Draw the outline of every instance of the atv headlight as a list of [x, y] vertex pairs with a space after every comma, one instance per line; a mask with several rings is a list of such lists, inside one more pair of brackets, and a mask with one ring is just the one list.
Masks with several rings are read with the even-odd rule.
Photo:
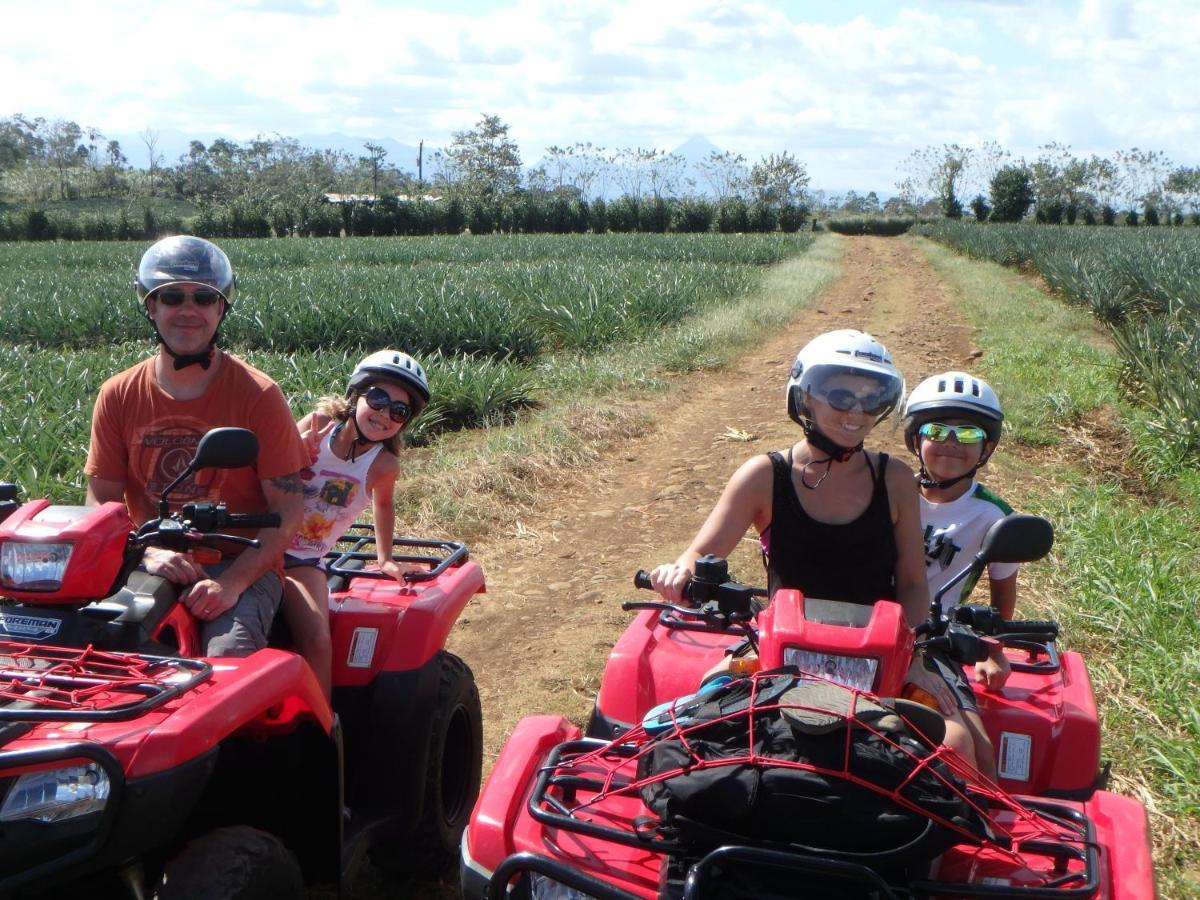
[[547, 876], [537, 872], [530, 872], [530, 894], [531, 900], [596, 900], [592, 896], [577, 889], [561, 883]]
[[37, 542], [5, 541], [0, 547], [0, 584], [7, 588], [31, 591], [55, 591], [61, 587], [64, 573], [74, 545], [68, 542], [44, 543]]
[[25, 773], [18, 777], [9, 790], [0, 811], [0, 821], [34, 820], [49, 823], [77, 817], [102, 810], [106, 804], [110, 791], [109, 777], [96, 762], [58, 769]]
[[784, 648], [784, 665], [795, 666], [804, 672], [812, 674], [861, 691], [873, 691], [879, 661], [875, 658], [844, 656], [796, 648]]

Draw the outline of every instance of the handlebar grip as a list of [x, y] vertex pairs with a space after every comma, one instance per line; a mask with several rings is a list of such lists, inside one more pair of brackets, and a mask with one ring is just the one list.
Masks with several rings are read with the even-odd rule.
[[225, 527], [250, 528], [268, 528], [279, 527], [282, 519], [278, 513], [262, 513], [260, 514], [227, 514], [225, 523]]
[[634, 587], [646, 590], [653, 590], [650, 578], [649, 573], [644, 570], [638, 570], [634, 576]]

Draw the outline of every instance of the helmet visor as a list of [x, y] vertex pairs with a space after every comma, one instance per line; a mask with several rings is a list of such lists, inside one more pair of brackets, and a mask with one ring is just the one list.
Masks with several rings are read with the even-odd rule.
[[228, 302], [232, 302], [235, 278], [231, 264], [225, 253], [208, 241], [188, 236], [181, 236], [160, 240], [144, 254], [139, 264], [136, 279], [137, 291], [142, 298], [161, 287], [174, 284], [193, 284], [206, 286], [216, 291]]
[[802, 374], [798, 387], [803, 392], [839, 411], [848, 411], [858, 409], [881, 420], [897, 407], [903, 395], [904, 388], [902, 379], [892, 373], [884, 371], [873, 371], [860, 367], [850, 367], [831, 365], [812, 366]]

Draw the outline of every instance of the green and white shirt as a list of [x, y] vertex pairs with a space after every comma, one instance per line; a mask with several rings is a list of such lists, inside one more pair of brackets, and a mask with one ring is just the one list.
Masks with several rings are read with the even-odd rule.
[[[972, 481], [969, 490], [956, 500], [937, 504], [920, 497], [920, 514], [923, 532], [928, 581], [931, 599], [947, 583], [974, 559], [988, 530], [994, 522], [1012, 513], [1011, 507], [982, 485]], [[964, 602], [974, 587], [976, 579], [968, 578], [942, 598], [943, 609], [947, 611], [955, 605]], [[1015, 575], [1019, 566], [1014, 563], [991, 563], [988, 568], [989, 579], [1001, 580]]]

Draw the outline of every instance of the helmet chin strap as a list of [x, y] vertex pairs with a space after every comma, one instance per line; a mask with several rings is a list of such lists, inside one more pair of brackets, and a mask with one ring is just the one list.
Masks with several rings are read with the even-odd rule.
[[991, 454], [982, 455], [979, 461], [970, 471], [954, 478], [941, 481], [934, 481], [928, 472], [918, 442], [917, 453], [920, 464], [920, 470], [918, 476], [919, 487], [941, 490], [952, 486], [964, 480], [973, 478], [975, 474], [988, 460]]
[[[825, 454], [828, 458], [824, 460], [814, 460], [807, 464], [802, 472], [801, 483], [807, 489], [816, 490], [828, 475], [834, 462], [844, 463], [851, 459], [855, 454], [863, 449], [863, 445], [861, 441], [853, 447], [846, 448], [838, 444], [820, 431], [812, 420], [805, 415], [802, 426], [806, 440], [816, 449]], [[820, 465], [825, 464], [825, 470], [813, 485], [808, 482], [807, 473], [808, 465]]]
[[[201, 352], [190, 354], [180, 354], [173, 350], [161, 335], [153, 318], [145, 311], [144, 316], [151, 324], [155, 340], [173, 360], [173, 365], [175, 372], [193, 365], [198, 365], [204, 370], [208, 370], [212, 363], [215, 353], [220, 324], [214, 332], [208, 346]], [[222, 315], [222, 322], [228, 310], [227, 304]]]
[[337, 425], [330, 437], [335, 439], [337, 435], [348, 422], [353, 424], [354, 438], [350, 451], [349, 462], [354, 462], [360, 447], [364, 447], [383, 442], [383, 440], [374, 440], [363, 436], [357, 422], [356, 408], [357, 407], [357, 393], [354, 398], [354, 404], [351, 408], [349, 417]]

